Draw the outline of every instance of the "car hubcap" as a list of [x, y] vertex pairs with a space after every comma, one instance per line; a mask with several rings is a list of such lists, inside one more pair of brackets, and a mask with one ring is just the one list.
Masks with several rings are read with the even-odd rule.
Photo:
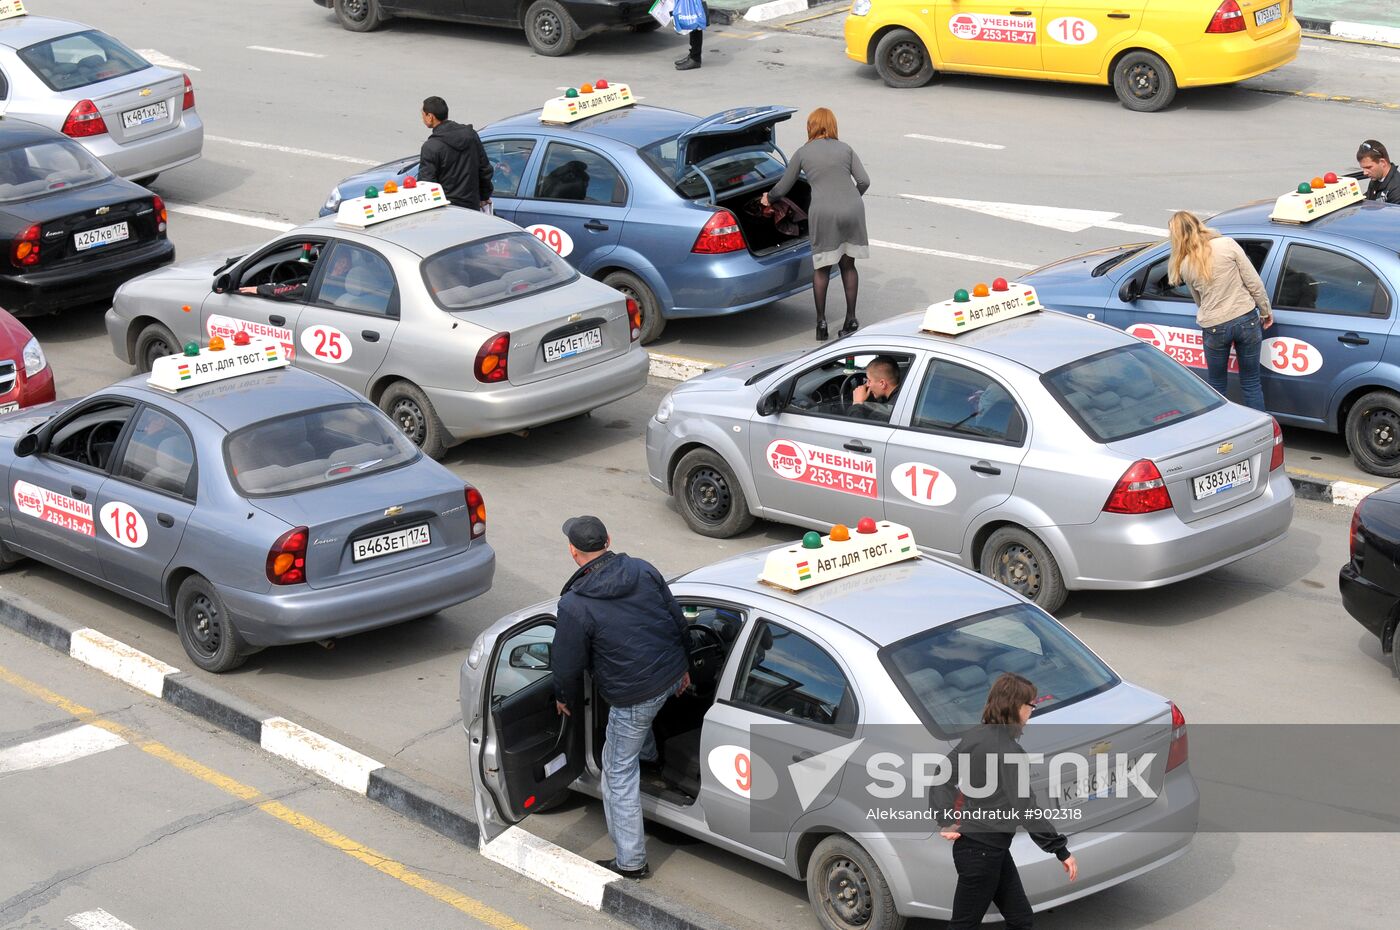
[[405, 436], [417, 446], [422, 446], [426, 431], [425, 426], [426, 420], [421, 410], [415, 402], [403, 398], [395, 403], [391, 412], [391, 418], [398, 426]]
[[827, 867], [826, 882], [826, 903], [831, 916], [847, 926], [862, 927], [869, 923], [872, 913], [872, 896], [868, 881], [859, 865], [845, 857], [832, 860]]
[[174, 354], [171, 346], [162, 338], [150, 340], [147, 346], [145, 361], [146, 370], [151, 370], [156, 359], [169, 355]]
[[1368, 412], [1365, 436], [1369, 450], [1374, 457], [1387, 460], [1394, 459], [1400, 456], [1400, 415], [1388, 409], [1376, 409]]
[[355, 22], [361, 22], [366, 18], [368, 10], [368, 0], [343, 0], [342, 7], [347, 18]]
[[542, 11], [536, 18], [536, 34], [541, 44], [551, 46], [557, 44], [562, 33], [562, 24], [556, 15], [551, 11]]
[[729, 514], [732, 503], [732, 496], [726, 480], [717, 470], [707, 467], [702, 467], [692, 472], [687, 483], [687, 494], [691, 511], [698, 517], [708, 523], [719, 523]]
[[219, 649], [222, 639], [222, 629], [217, 610], [211, 600], [203, 595], [196, 595], [189, 608], [189, 620], [188, 625], [191, 638], [196, 649], [201, 655], [212, 657]]
[[923, 66], [923, 57], [922, 50], [912, 42], [903, 42], [894, 46], [887, 57], [888, 65], [891, 71], [902, 77], [912, 77], [920, 72]]
[[1139, 64], [1132, 67], [1128, 73], [1128, 84], [1131, 91], [1136, 98], [1146, 100], [1155, 97], [1159, 90], [1160, 80], [1155, 68], [1146, 64]]
[[1037, 559], [1028, 548], [1020, 544], [1010, 544], [1000, 549], [995, 564], [996, 580], [1030, 599], [1034, 599], [1040, 588], [1040, 572]]

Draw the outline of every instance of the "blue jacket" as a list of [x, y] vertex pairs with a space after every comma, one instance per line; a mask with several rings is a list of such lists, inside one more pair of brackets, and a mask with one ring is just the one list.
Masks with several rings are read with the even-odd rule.
[[686, 619], [659, 571], [648, 562], [610, 551], [577, 571], [565, 585], [557, 608], [557, 627], [551, 654], [556, 699], [575, 710], [582, 706], [583, 671], [590, 670], [595, 686], [610, 705], [629, 706], [656, 697], [671, 688], [689, 669]]

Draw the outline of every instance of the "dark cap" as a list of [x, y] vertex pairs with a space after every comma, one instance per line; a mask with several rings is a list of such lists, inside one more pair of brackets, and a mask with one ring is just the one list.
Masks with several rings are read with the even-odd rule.
[[609, 537], [604, 524], [596, 516], [584, 515], [565, 520], [562, 530], [572, 545], [580, 551], [588, 553], [598, 552], [607, 549]]

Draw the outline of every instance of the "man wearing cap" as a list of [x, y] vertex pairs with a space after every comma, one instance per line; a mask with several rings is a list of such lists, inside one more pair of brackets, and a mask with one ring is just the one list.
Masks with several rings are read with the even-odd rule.
[[660, 572], [648, 562], [610, 551], [610, 536], [597, 516], [581, 516], [568, 519], [562, 527], [577, 569], [563, 587], [557, 610], [557, 627], [551, 654], [557, 711], [565, 716], [583, 705], [583, 672], [589, 671], [597, 691], [610, 707], [602, 758], [602, 785], [607, 826], [616, 848], [616, 857], [597, 863], [626, 878], [641, 879], [649, 877], [640, 800], [640, 761], [655, 761], [657, 753], [651, 725], [670, 695], [682, 693], [690, 684], [685, 618]]
[[1364, 174], [1371, 181], [1364, 195], [1367, 200], [1377, 200], [1393, 204], [1400, 204], [1400, 170], [1391, 162], [1386, 147], [1376, 140], [1367, 140], [1360, 145], [1357, 154], [1357, 161]]

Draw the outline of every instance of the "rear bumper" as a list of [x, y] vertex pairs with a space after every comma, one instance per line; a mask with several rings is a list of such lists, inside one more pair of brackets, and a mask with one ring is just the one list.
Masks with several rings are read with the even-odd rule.
[[764, 256], [756, 256], [746, 251], [715, 256], [693, 255], [677, 269], [666, 271], [667, 283], [671, 288], [673, 306], [663, 311], [668, 319], [715, 316], [741, 312], [771, 303], [810, 290], [813, 271], [810, 246], [805, 241], [799, 245]]
[[1364, 627], [1378, 638], [1384, 639], [1385, 630], [1400, 598], [1363, 577], [1356, 570], [1353, 562], [1349, 562], [1339, 571], [1339, 588], [1345, 610]]
[[429, 615], [485, 593], [491, 587], [495, 566], [495, 553], [484, 540], [461, 553], [404, 571], [329, 588], [314, 589], [301, 586], [293, 593], [255, 593], [215, 584], [243, 639], [251, 646], [275, 646], [350, 635]]
[[159, 134], [119, 145], [109, 134], [80, 140], [88, 150], [116, 174], [129, 180], [144, 177], [162, 172], [197, 159], [201, 155], [204, 129], [197, 111], [190, 110], [183, 113], [180, 125]]
[[638, 0], [625, 0], [621, 3], [616, 0], [564, 0], [563, 5], [580, 29], [585, 32], [594, 32], [615, 26], [628, 25], [645, 22], [651, 18], [648, 12], [649, 4]]
[[175, 246], [167, 239], [160, 239], [137, 248], [59, 269], [0, 278], [0, 305], [18, 317], [60, 312], [73, 305], [110, 301], [118, 287], [127, 280], [170, 263], [175, 257]]
[[1296, 58], [1301, 44], [1301, 28], [1294, 17], [1286, 15], [1287, 25], [1278, 32], [1263, 39], [1252, 38], [1246, 33], [1204, 37], [1196, 43], [1194, 49], [1180, 50], [1185, 60], [1177, 77], [1179, 87], [1192, 87], [1235, 83], [1260, 75], [1284, 66]]
[[513, 385], [491, 390], [463, 391], [424, 387], [447, 431], [458, 441], [495, 435], [554, 422], [587, 412], [635, 393], [646, 385], [649, 368], [649, 355], [634, 342], [623, 356], [558, 376], [523, 385]]
[[1139, 518], [1104, 513], [1092, 524], [1048, 528], [1047, 532], [1059, 532], [1068, 554], [1060, 563], [1070, 589], [1142, 589], [1162, 586], [1203, 574], [1263, 550], [1281, 540], [1290, 525], [1294, 507], [1293, 487], [1283, 468], [1272, 471], [1267, 489], [1254, 500], [1208, 518], [1185, 524], [1172, 510]]

